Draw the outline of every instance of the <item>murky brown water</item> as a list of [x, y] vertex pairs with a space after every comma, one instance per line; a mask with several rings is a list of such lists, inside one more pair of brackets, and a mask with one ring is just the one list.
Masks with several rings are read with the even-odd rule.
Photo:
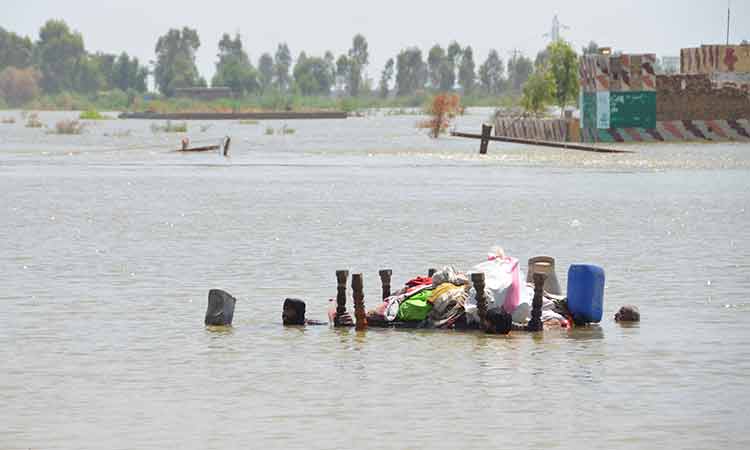
[[[748, 448], [744, 410], [748, 402], [750, 290], [750, 144], [643, 146], [636, 155], [601, 155], [492, 144], [488, 159], [477, 156], [478, 142], [446, 138], [434, 142], [414, 129], [415, 116], [373, 117], [336, 122], [288, 122], [295, 135], [266, 137], [264, 128], [283, 124], [240, 125], [236, 123], [191, 124], [190, 136], [215, 139], [229, 133], [235, 140], [232, 156], [169, 153], [181, 136], [151, 133], [149, 122], [112, 121], [93, 124], [83, 136], [61, 137], [16, 125], [0, 125], [0, 302], [0, 448], [130, 449], [135, 448], [595, 448]], [[542, 253], [557, 256], [561, 282], [570, 263], [594, 261], [607, 269], [606, 320], [600, 327], [567, 333], [499, 338], [470, 334], [370, 330], [363, 334], [326, 328], [285, 329], [280, 326], [281, 301], [289, 295], [307, 299], [311, 318], [324, 318], [328, 298], [335, 296], [335, 269], [363, 271], [369, 304], [379, 295], [378, 268], [393, 268], [395, 283], [443, 264], [474, 265], [497, 243], [522, 260]], [[232, 331], [211, 333], [202, 326], [207, 291], [218, 286], [240, 297]], [[636, 327], [619, 327], [608, 318], [624, 302], [641, 305], [644, 321]], [[460, 129], [476, 131], [486, 111], [461, 118]], [[42, 121], [51, 125], [64, 113], [41, 113]]]

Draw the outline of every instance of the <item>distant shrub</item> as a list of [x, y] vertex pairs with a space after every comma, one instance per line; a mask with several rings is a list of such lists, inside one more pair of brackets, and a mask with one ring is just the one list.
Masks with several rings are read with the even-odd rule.
[[296, 134], [296, 129], [289, 127], [286, 124], [281, 127], [277, 129], [275, 129], [272, 127], [267, 127], [265, 130], [265, 135], [291, 135]]
[[110, 134], [106, 133], [103, 135], [106, 137], [110, 137], [121, 138], [128, 137], [132, 136], [133, 132], [132, 130], [129, 129], [125, 130], [116, 131]]
[[105, 115], [101, 114], [101, 113], [94, 109], [89, 110], [85, 111], [80, 114], [79, 119], [84, 120], [111, 120], [112, 117]]
[[293, 99], [289, 96], [277, 91], [273, 91], [257, 99], [257, 102], [262, 109], [274, 111], [291, 110], [293, 106]]
[[41, 128], [45, 125], [40, 121], [38, 114], [36, 113], [28, 113], [26, 116], [26, 125], [24, 125], [28, 128]]
[[44, 95], [34, 99], [26, 105], [30, 108], [40, 110], [56, 110], [79, 111], [86, 111], [94, 108], [93, 102], [85, 95], [77, 93], [67, 92], [63, 92], [55, 95]]
[[55, 134], [64, 135], [77, 135], [82, 133], [85, 127], [85, 124], [77, 120], [67, 119], [63, 119], [65, 120], [58, 121], [55, 126]]
[[161, 132], [166, 133], [184, 133], [188, 131], [188, 126], [186, 122], [178, 123], [173, 124], [171, 121], [167, 121], [165, 125], [160, 125], [155, 123], [151, 124], [151, 128], [152, 132], [157, 133]]
[[126, 110], [135, 100], [137, 93], [133, 92], [125, 92], [119, 89], [113, 89], [115, 90], [98, 92], [95, 97], [95, 103], [97, 107], [109, 111], [119, 111]]
[[32, 68], [21, 69], [13, 67], [6, 67], [0, 74], [0, 95], [10, 106], [20, 106], [28, 102], [38, 96], [40, 92], [38, 84], [41, 78], [41, 74], [36, 70]]

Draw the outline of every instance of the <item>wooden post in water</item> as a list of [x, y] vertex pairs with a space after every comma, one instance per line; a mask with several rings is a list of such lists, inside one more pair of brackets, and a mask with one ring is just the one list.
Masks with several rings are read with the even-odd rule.
[[231, 142], [231, 138], [227, 136], [224, 141], [223, 150], [223, 156], [228, 156], [230, 148]]
[[481, 136], [482, 136], [480, 147], [480, 155], [486, 155], [488, 151], [489, 138], [491, 137], [491, 132], [493, 127], [492, 125], [482, 124], [482, 132]]
[[484, 330], [484, 322], [487, 314], [488, 306], [488, 302], [485, 293], [485, 273], [475, 273], [471, 275], [471, 278], [476, 294], [477, 307], [480, 319], [480, 327]]
[[356, 325], [356, 331], [362, 331], [367, 329], [367, 321], [364, 301], [363, 278], [363, 274], [352, 274], [352, 286], [353, 294]]
[[379, 275], [381, 280], [382, 288], [382, 296], [384, 300], [391, 296], [391, 286], [392, 270], [389, 269], [379, 270]]
[[541, 319], [543, 303], [544, 287], [547, 276], [543, 273], [534, 273], [533, 276], [534, 286], [535, 284], [534, 297], [532, 307], [531, 319], [527, 326], [527, 330], [531, 332], [539, 332], [543, 331], [543, 324]]
[[346, 305], [347, 299], [346, 291], [347, 287], [347, 282], [349, 274], [349, 271], [345, 270], [341, 270], [336, 272], [337, 282], [337, 307], [336, 311], [337, 317], [342, 316], [347, 313]]
[[428, 277], [432, 277], [437, 273], [437, 269], [431, 268], [428, 271]]

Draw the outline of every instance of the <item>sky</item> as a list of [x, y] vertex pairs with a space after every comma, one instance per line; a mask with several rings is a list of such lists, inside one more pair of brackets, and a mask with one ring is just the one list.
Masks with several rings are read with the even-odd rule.
[[[442, 2], [415, 0], [381, 0], [370, 2], [335, 0], [296, 1], [274, 0], [266, 2], [217, 0], [196, 2], [169, 0], [88, 1], [78, 0], [0, 0], [0, 27], [37, 39], [39, 27], [49, 18], [62, 19], [83, 35], [87, 51], [115, 53], [125, 51], [145, 62], [154, 60], [154, 48], [158, 37], [172, 28], [187, 26], [198, 30], [202, 44], [197, 54], [198, 69], [208, 80], [214, 74], [218, 41], [223, 33], [239, 33], [254, 64], [263, 52], [274, 52], [278, 43], [286, 41], [295, 57], [301, 51], [320, 57], [329, 49], [337, 56], [347, 51], [355, 34], [361, 33], [368, 39], [370, 55], [369, 75], [376, 80], [387, 60], [404, 48], [417, 45], [425, 52], [437, 42], [445, 47], [454, 40], [463, 46], [472, 45], [478, 67], [491, 49], [497, 49], [504, 60], [516, 49], [532, 57], [547, 44], [553, 18], [557, 14], [561, 23], [567, 26], [560, 34], [579, 49], [593, 39], [601, 46], [609, 46], [627, 53], [655, 53], [660, 56], [678, 56], [680, 48], [726, 42], [727, 0], [623, 0], [606, 2], [589, 0], [511, 0], [467, 0]], [[733, 0], [730, 40], [736, 42], [750, 38], [750, 0]]]

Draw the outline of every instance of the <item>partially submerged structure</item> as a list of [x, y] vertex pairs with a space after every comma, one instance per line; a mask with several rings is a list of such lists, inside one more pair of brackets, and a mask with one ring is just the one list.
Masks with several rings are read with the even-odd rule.
[[[750, 74], [750, 67], [736, 65], [738, 48], [721, 46], [710, 46], [699, 49], [682, 49], [682, 73], [673, 75], [656, 75], [654, 68], [657, 57], [653, 54], [633, 55], [585, 55], [580, 63], [581, 99], [580, 103], [582, 139], [586, 142], [721, 140], [750, 140], [750, 95], [737, 83], [732, 82]], [[698, 54], [707, 59], [695, 59]], [[746, 68], [746, 74], [737, 71]]]
[[681, 73], [672, 75], [656, 75], [656, 54], [591, 54], [582, 56], [580, 62], [580, 119], [564, 119], [556, 120], [495, 118], [496, 136], [567, 142], [687, 141], [750, 141], [750, 46], [731, 46], [714, 45], [682, 49], [680, 61]]

